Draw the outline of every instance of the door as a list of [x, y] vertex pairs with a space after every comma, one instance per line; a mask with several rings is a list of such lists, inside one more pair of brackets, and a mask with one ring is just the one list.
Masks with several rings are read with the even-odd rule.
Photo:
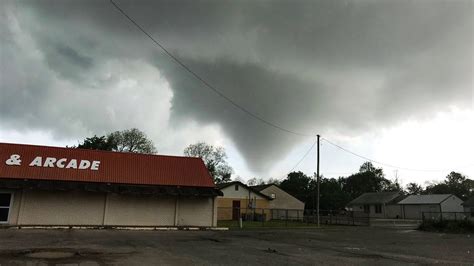
[[239, 220], [240, 214], [240, 201], [238, 201], [234, 200], [232, 203], [232, 211], [233, 209], [232, 216], [232, 220]]
[[9, 214], [11, 207], [12, 202], [11, 199], [11, 193], [0, 192], [0, 224], [4, 223], [8, 223]]

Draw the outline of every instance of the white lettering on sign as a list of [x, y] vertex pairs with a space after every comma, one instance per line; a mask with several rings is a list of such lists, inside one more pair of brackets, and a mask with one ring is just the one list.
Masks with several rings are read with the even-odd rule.
[[101, 161], [93, 161], [91, 166], [91, 170], [99, 170], [100, 162]]
[[73, 169], [77, 169], [77, 160], [75, 159], [73, 159], [67, 164], [66, 169], [73, 168]]
[[[79, 164], [77, 159], [72, 159], [62, 158], [58, 159], [54, 157], [46, 157], [43, 161], [43, 157], [37, 156], [30, 162], [29, 166], [32, 167], [58, 168], [73, 169], [78, 169], [82, 170], [89, 169], [95, 171], [99, 171], [100, 161], [79, 160]], [[12, 154], [9, 159], [5, 160], [5, 164], [11, 166], [17, 166], [21, 165], [20, 155], [16, 154]]]
[[10, 159], [8, 159], [4, 162], [8, 165], [21, 165], [20, 155], [16, 154], [14, 154], [10, 156]]

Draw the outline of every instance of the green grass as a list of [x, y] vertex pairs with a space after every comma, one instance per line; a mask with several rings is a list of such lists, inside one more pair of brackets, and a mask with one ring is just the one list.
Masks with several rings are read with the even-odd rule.
[[[317, 225], [313, 223], [307, 223], [299, 221], [287, 221], [287, 222], [279, 220], [272, 220], [270, 221], [261, 222], [257, 221], [243, 221], [243, 229], [274, 228], [300, 228], [317, 227]], [[218, 221], [217, 223], [218, 227], [227, 227], [233, 229], [239, 228], [239, 221]]]

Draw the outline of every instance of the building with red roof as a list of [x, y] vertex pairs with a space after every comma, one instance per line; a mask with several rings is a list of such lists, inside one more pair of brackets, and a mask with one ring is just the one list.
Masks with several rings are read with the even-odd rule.
[[103, 151], [4, 143], [0, 143], [0, 224], [11, 226], [61, 225], [74, 226], [102, 226], [106, 227], [123, 226], [216, 226], [216, 197], [222, 194], [215, 186], [212, 178], [201, 159], [197, 158]]

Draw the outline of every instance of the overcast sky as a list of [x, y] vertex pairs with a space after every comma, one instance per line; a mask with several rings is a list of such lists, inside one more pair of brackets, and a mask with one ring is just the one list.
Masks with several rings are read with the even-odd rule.
[[[114, 1], [172, 53], [204, 79], [244, 108], [273, 123], [293, 131], [317, 134], [361, 155], [401, 168], [383, 166], [388, 178], [393, 179], [396, 174], [403, 183], [441, 180], [453, 169], [474, 178], [473, 5], [472, 0], [360, 1]], [[5, 1], [0, 2], [0, 141], [66, 146], [76, 144], [85, 137], [135, 127], [144, 131], [154, 142], [160, 154], [180, 155], [187, 145], [200, 141], [225, 147], [236, 176], [245, 180], [252, 177], [283, 178], [308, 150], [315, 139], [286, 133], [262, 123], [236, 108], [184, 71], [137, 29], [107, 1]], [[357, 171], [362, 160], [322, 141], [321, 152], [321, 173], [329, 178]], [[315, 170], [316, 154], [314, 149], [296, 169], [311, 175]], [[412, 171], [404, 168], [414, 168], [431, 171]]]

